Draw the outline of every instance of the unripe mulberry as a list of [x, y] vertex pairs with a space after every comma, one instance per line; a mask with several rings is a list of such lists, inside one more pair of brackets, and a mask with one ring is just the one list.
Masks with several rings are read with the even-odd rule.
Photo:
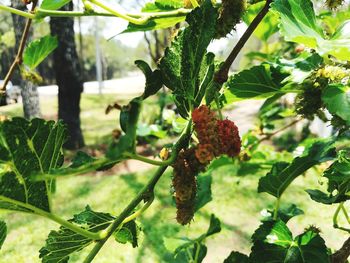
[[237, 156], [239, 154], [241, 147], [241, 140], [239, 134], [239, 132], [237, 126], [232, 121], [225, 119], [227, 120], [219, 120], [217, 121], [218, 131], [218, 136], [220, 140], [220, 146], [221, 154], [225, 154], [231, 157]]
[[176, 215], [177, 222], [183, 225], [190, 223], [194, 215], [194, 209], [196, 193], [197, 189], [196, 176], [205, 166], [199, 162], [195, 156], [195, 151], [194, 147], [189, 149], [180, 151], [176, 161], [174, 164], [173, 179], [172, 181], [175, 192], [175, 198], [177, 210], [177, 217]]
[[216, 30], [216, 34], [215, 38], [219, 39], [220, 38], [224, 37], [228, 34], [234, 29], [235, 25], [239, 23], [246, 6], [246, 0], [222, 0], [222, 5], [219, 10], [219, 16], [217, 21]]
[[198, 161], [202, 164], [209, 164], [214, 158], [214, 147], [210, 144], [199, 144], [196, 150], [195, 151], [195, 155]]
[[330, 9], [336, 9], [341, 6], [344, 2], [344, 0], [326, 0], [325, 5], [326, 3], [326, 6]]
[[199, 142], [199, 143], [203, 145], [210, 144], [213, 146], [214, 154], [215, 156], [218, 155], [217, 147], [219, 143], [217, 135], [218, 130], [217, 129], [217, 118], [214, 112], [210, 111], [210, 109], [205, 105], [203, 105], [193, 110], [192, 115], [192, 119], [194, 123], [194, 128], [196, 132]]

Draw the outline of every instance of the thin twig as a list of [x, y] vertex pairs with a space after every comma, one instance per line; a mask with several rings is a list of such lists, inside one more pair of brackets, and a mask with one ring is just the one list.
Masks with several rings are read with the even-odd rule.
[[271, 4], [273, 0], [266, 0], [266, 2], [264, 6], [251, 23], [248, 27], [231, 52], [221, 67], [216, 73], [214, 77], [215, 82], [216, 82], [221, 85], [227, 81], [228, 77], [229, 70], [232, 64], [240, 52], [257, 27], [269, 11], [270, 5]]
[[[6, 90], [6, 87], [12, 76], [16, 67], [17, 66], [22, 64], [23, 60], [23, 54], [25, 47], [26, 42], [28, 38], [31, 25], [32, 21], [32, 19], [28, 18], [26, 22], [24, 30], [22, 36], [17, 53], [15, 58], [6, 76], [5, 77], [3, 85], [0, 88], [0, 94], [5, 94]], [[32, 5], [31, 12], [34, 12], [35, 8], [37, 4], [37, 0], [32, 2]]]
[[246, 152], [251, 150], [255, 145], [257, 145], [266, 140], [268, 140], [272, 137], [285, 130], [293, 126], [302, 120], [303, 119], [297, 119], [279, 129], [272, 133], [267, 134], [261, 138], [253, 144], [249, 145], [245, 150]]

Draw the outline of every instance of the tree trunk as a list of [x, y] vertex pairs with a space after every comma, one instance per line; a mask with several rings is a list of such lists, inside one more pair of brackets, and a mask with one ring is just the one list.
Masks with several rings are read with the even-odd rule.
[[[50, 23], [51, 34], [58, 37], [58, 47], [54, 52], [54, 69], [56, 77], [56, 81], [59, 88], [58, 95], [58, 118], [63, 120], [67, 125], [69, 136], [68, 140], [64, 146], [68, 149], [78, 149], [85, 145], [80, 125], [80, 103], [81, 93], [83, 90], [83, 85], [80, 66], [77, 53], [74, 35], [74, 22], [73, 18], [51, 18]], [[70, 3], [63, 7], [62, 10], [73, 10], [73, 5], [71, 1]]]
[[[40, 105], [39, 96], [37, 88], [37, 85], [33, 83], [28, 80], [21, 78], [19, 85], [20, 85], [24, 116], [27, 119], [31, 119], [35, 117], [41, 117], [40, 109]], [[26, 22], [26, 18], [16, 15], [12, 15], [14, 27], [16, 44], [15, 45], [15, 52], [17, 52], [21, 39], [22, 35]], [[27, 10], [25, 5], [22, 0], [11, 0], [11, 4], [14, 8], [22, 10]], [[29, 42], [32, 34], [32, 30], [30, 30], [29, 36], [27, 41]]]

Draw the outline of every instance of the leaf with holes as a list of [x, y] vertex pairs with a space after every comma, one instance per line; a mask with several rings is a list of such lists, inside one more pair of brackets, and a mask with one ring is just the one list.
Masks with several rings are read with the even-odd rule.
[[62, 122], [46, 121], [39, 119], [33, 119], [30, 122], [22, 118], [14, 118], [0, 124], [0, 208], [30, 212], [35, 212], [37, 209], [46, 211], [50, 211], [50, 206], [51, 180], [36, 182], [32, 181], [30, 177], [34, 174], [44, 174], [48, 173], [53, 169], [60, 167], [63, 161], [62, 146], [66, 138], [66, 129]]

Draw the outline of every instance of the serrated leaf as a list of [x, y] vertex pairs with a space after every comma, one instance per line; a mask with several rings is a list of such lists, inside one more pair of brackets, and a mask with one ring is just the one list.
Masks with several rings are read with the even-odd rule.
[[2, 247], [2, 245], [3, 245], [7, 235], [7, 226], [5, 222], [1, 220], [0, 221], [0, 251]]
[[332, 55], [338, 59], [343, 60], [350, 60], [350, 53], [349, 49], [350, 45], [350, 35], [346, 29], [346, 25], [339, 28], [332, 37], [328, 38], [324, 35], [322, 28], [317, 20], [312, 2], [309, 0], [277, 0], [272, 3], [272, 9], [278, 13], [280, 17], [280, 29], [281, 33], [285, 38], [285, 40], [303, 44], [308, 47], [315, 49], [320, 54], [324, 56], [328, 55]]
[[245, 254], [239, 253], [241, 252], [232, 251], [229, 256], [225, 259], [223, 263], [247, 263], [249, 262], [249, 258]]
[[[253, 34], [261, 40], [266, 42], [269, 38], [272, 35], [278, 31], [278, 16], [272, 12], [268, 12], [258, 26], [254, 31]], [[250, 24], [265, 4], [262, 0], [261, 2], [256, 3], [249, 6], [242, 18], [244, 22], [248, 25]]]
[[0, 130], [0, 208], [30, 212], [34, 212], [30, 207], [35, 207], [46, 211], [50, 211], [50, 204], [51, 180], [36, 182], [31, 181], [31, 175], [48, 173], [53, 169], [60, 167], [63, 161], [62, 146], [66, 138], [66, 129], [62, 122], [47, 121], [40, 119], [35, 119], [28, 121], [22, 118], [15, 118], [1, 123]]
[[72, 0], [43, 0], [42, 4], [41, 4], [40, 8], [45, 9], [52, 10], [56, 10], [69, 3]]
[[335, 114], [341, 118], [349, 125], [350, 125], [350, 88], [349, 86], [345, 86], [341, 84], [333, 84], [329, 85], [323, 90], [322, 95], [322, 101], [325, 103], [326, 107], [330, 113]]
[[[58, 231], [51, 231], [44, 247], [40, 249], [40, 257], [44, 263], [68, 262], [70, 255], [83, 249], [95, 241], [76, 233], [65, 227], [61, 226]], [[94, 212], [88, 205], [84, 211], [76, 215], [69, 221], [74, 224], [86, 230], [96, 233], [107, 228], [115, 218], [108, 213]], [[123, 227], [113, 234], [118, 242], [123, 243], [130, 242], [134, 248], [137, 246], [137, 239], [139, 228], [133, 220], [121, 226]]]
[[304, 150], [304, 152], [301, 156], [297, 157], [290, 163], [282, 162], [278, 162], [274, 164], [270, 172], [264, 177], [260, 178], [258, 188], [258, 192], [266, 192], [278, 198], [279, 198], [291, 183], [295, 179], [306, 171], [313, 166], [329, 160], [332, 160], [336, 155], [332, 140], [321, 140], [315, 142], [310, 146]]
[[136, 223], [135, 221], [131, 221], [124, 224], [121, 229], [114, 233], [115, 240], [120, 243], [125, 244], [129, 242], [130, 243], [131, 243], [133, 248], [137, 247], [138, 245], [138, 234], [140, 230], [140, 229]]
[[242, 100], [247, 99], [262, 99], [266, 98], [271, 97], [277, 94], [282, 94], [286, 92], [281, 88], [284, 86], [281, 82], [285, 76], [281, 75], [274, 75], [272, 67], [268, 64], [262, 64], [240, 72], [229, 77], [229, 78], [225, 85], [228, 89], [225, 93], [226, 99], [230, 102]]
[[211, 183], [212, 185], [212, 177], [211, 175], [207, 175], [203, 176], [204, 175], [199, 175], [197, 178], [197, 188], [198, 188], [196, 197], [195, 202], [195, 211], [197, 211], [204, 206], [209, 202], [212, 200]]
[[[93, 240], [81, 235], [76, 233], [69, 229], [65, 227], [61, 226], [58, 231], [51, 231], [46, 241], [46, 245], [40, 249], [40, 253], [39, 257], [41, 258], [43, 263], [69, 262], [68, 261], [71, 254], [81, 250], [89, 245], [94, 242]], [[110, 224], [114, 218], [111, 214], [97, 212], [93, 211], [88, 205], [84, 211], [76, 215], [74, 215], [73, 219], [69, 220], [72, 223], [76, 224], [82, 228], [89, 231], [93, 232], [97, 232], [101, 230], [106, 229]]]
[[49, 35], [48, 35], [36, 40], [32, 41], [26, 48], [23, 55], [23, 63], [27, 66], [32, 70], [38, 66], [58, 45], [58, 42], [57, 37], [53, 37]]
[[327, 252], [327, 248], [324, 241], [317, 232], [311, 229], [298, 236], [294, 240], [292, 234], [284, 222], [280, 221], [269, 221], [262, 224], [253, 235], [254, 244], [249, 259], [249, 263], [262, 263], [260, 262], [269, 263], [277, 262], [300, 263], [329, 263], [329, 257]]
[[159, 67], [162, 71], [164, 84], [171, 90], [173, 91], [175, 102], [182, 117], [187, 118], [189, 111], [195, 100], [200, 88], [200, 76], [202, 62], [206, 54], [207, 47], [215, 34], [215, 29], [217, 13], [210, 0], [206, 0], [200, 8], [196, 8], [187, 16], [186, 21], [188, 22], [189, 26], [182, 31], [172, 43], [170, 47], [165, 50], [165, 54], [160, 62]]
[[152, 71], [152, 70], [147, 63], [141, 60], [136, 60], [135, 63], [140, 70], [142, 71], [145, 76], [146, 80], [145, 89], [143, 95], [143, 100], [155, 94], [161, 89], [163, 84], [162, 81], [161, 76], [161, 72], [158, 70]]

